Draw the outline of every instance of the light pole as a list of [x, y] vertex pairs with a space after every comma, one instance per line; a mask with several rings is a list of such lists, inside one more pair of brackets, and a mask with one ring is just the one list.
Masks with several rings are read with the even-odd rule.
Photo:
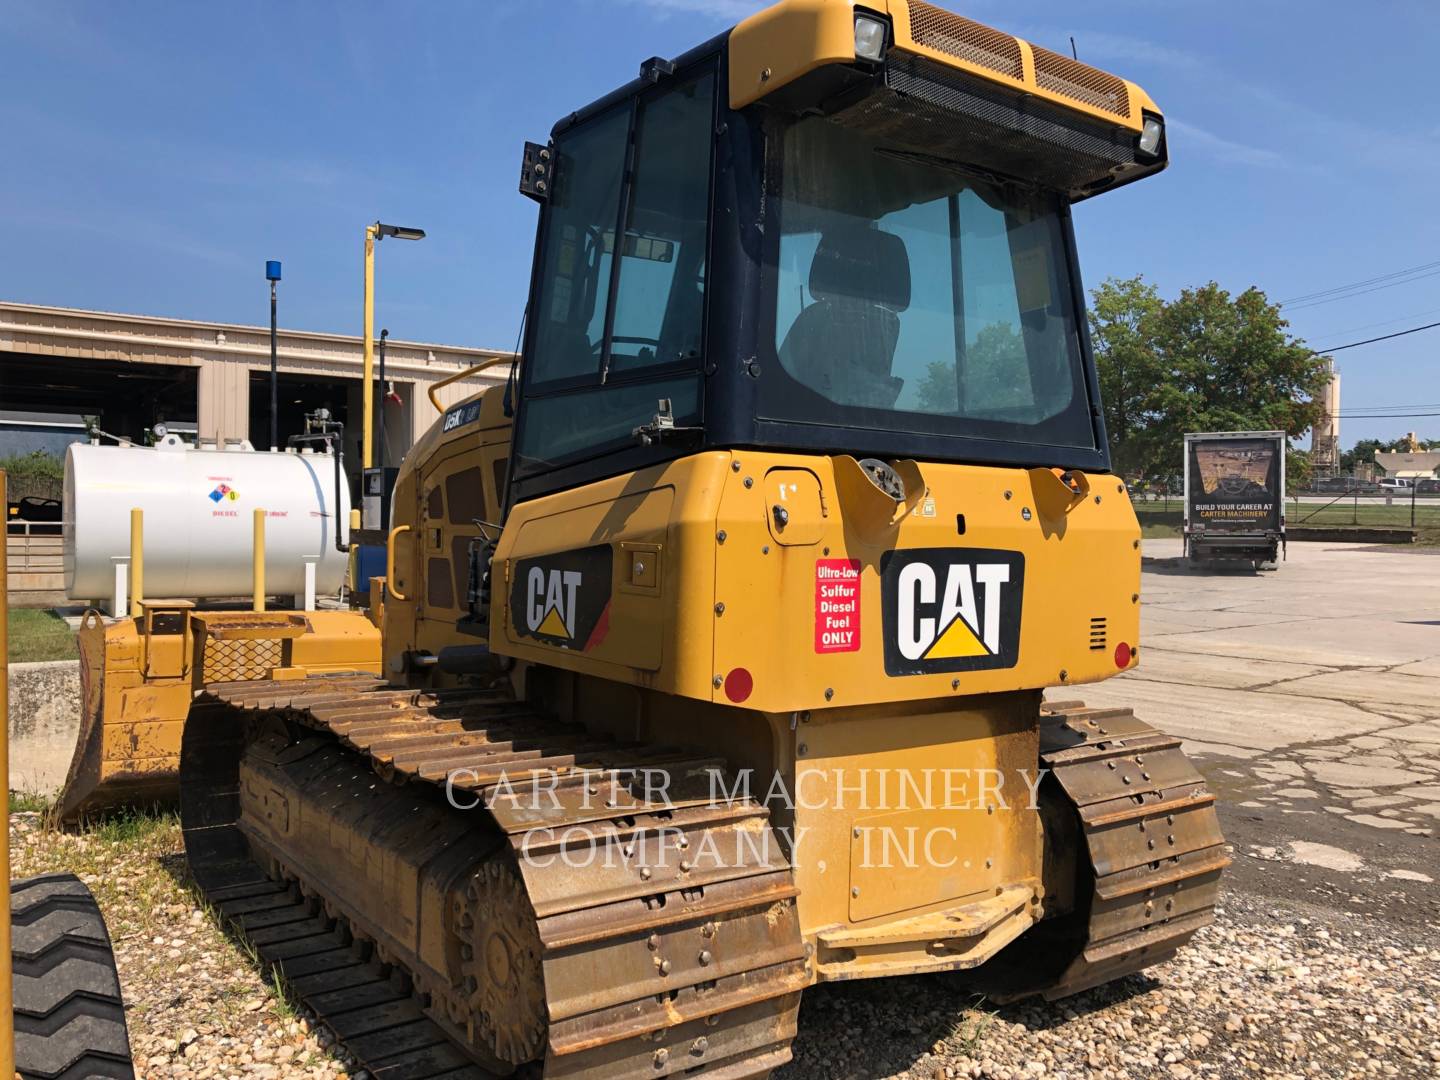
[[281, 277], [281, 261], [272, 260], [266, 262], [266, 277], [270, 286], [270, 448], [272, 452], [278, 450], [278, 437], [277, 433], [278, 395], [277, 387], [278, 375], [277, 346], [277, 284]]
[[425, 230], [384, 224], [377, 221], [365, 228], [364, 259], [363, 336], [362, 449], [362, 467], [369, 470], [373, 463], [373, 415], [374, 343], [373, 332], [374, 304], [375, 244], [387, 236], [399, 239], [418, 240], [425, 238]]
[[379, 341], [379, 365], [380, 403], [377, 419], [377, 437], [379, 461], [379, 467], [383, 473], [386, 463], [385, 420], [386, 383], [385, 370], [386, 341], [389, 333], [387, 328], [382, 328]]

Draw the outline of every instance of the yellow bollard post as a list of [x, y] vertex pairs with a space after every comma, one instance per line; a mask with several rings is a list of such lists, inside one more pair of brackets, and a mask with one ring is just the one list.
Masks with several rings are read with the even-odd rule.
[[[4, 843], [0, 845], [0, 879], [6, 883], [6, 901], [0, 908], [0, 1077], [15, 1077], [12, 963], [12, 945], [9, 896], [10, 861], [8, 823], [9, 819], [8, 626], [8, 510], [4, 510], [7, 524], [0, 525], [0, 577], [0, 724], [5, 725], [0, 732], [0, 774], [4, 775], [7, 798], [7, 833]], [[6, 473], [0, 469], [0, 508], [8, 507]]]
[[266, 510], [257, 508], [253, 512], [252, 575], [253, 585], [253, 611], [262, 612], [266, 611], [265, 564], [265, 527], [267, 514]]
[[138, 619], [142, 615], [143, 585], [143, 510], [139, 508], [132, 508], [130, 518], [130, 614]]

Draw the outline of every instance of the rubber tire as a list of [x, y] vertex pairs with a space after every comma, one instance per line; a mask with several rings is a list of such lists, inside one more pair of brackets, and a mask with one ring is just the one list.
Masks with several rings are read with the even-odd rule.
[[82, 1080], [87, 1077], [133, 1080], [134, 1072], [118, 975], [103, 915], [87, 887], [73, 874], [53, 874], [11, 882], [16, 1072], [27, 1080]]

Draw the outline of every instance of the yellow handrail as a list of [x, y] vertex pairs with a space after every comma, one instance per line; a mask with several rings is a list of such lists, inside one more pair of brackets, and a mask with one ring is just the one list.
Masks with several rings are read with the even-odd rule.
[[395, 586], [395, 574], [394, 570], [395, 552], [395, 541], [399, 534], [410, 531], [411, 526], [402, 524], [392, 528], [388, 534], [386, 560], [386, 587], [391, 597], [398, 600], [407, 600], [406, 596], [398, 591]]
[[466, 378], [490, 367], [502, 364], [513, 364], [518, 362], [518, 356], [497, 356], [473, 365], [430, 386], [428, 393], [432, 404], [438, 412], [444, 413], [445, 408], [438, 398], [436, 393], [441, 389]]

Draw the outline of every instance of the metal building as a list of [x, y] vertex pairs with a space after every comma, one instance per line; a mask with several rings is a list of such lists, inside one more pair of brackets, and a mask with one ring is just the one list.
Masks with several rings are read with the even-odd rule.
[[[29, 425], [45, 413], [70, 422], [77, 415], [94, 418], [98, 428], [139, 442], [158, 421], [218, 443], [247, 439], [259, 449], [269, 441], [269, 327], [187, 320], [0, 302], [0, 416], [25, 412]], [[346, 424], [352, 455], [359, 435], [362, 354], [360, 336], [280, 329], [278, 341], [280, 439], [300, 430], [304, 412], [323, 405]], [[503, 351], [390, 339], [387, 352], [387, 387], [375, 400], [385, 400], [386, 458], [395, 462], [437, 416], [426, 395], [431, 385], [484, 359], [510, 354]], [[440, 400], [449, 403], [503, 377], [504, 367], [440, 390]], [[17, 440], [6, 440], [13, 453]]]
[[[269, 444], [269, 327], [93, 311], [0, 301], [0, 457], [40, 449], [63, 457], [65, 444], [90, 438], [90, 428], [139, 443], [145, 443], [157, 422], [187, 438], [223, 445], [246, 439], [259, 450]], [[324, 406], [346, 426], [346, 465], [357, 501], [360, 464], [362, 345], [360, 336], [281, 329], [278, 335], [279, 442], [302, 430], [304, 414]], [[376, 410], [384, 409], [385, 461], [394, 465], [438, 416], [428, 394], [433, 385], [471, 366], [509, 351], [390, 340], [386, 352], [386, 384], [375, 393]], [[58, 538], [28, 535], [12, 537], [15, 555], [29, 551], [27, 565], [11, 565], [17, 588], [48, 592], [58, 565]], [[440, 402], [449, 404], [505, 377], [505, 365], [438, 390]]]

